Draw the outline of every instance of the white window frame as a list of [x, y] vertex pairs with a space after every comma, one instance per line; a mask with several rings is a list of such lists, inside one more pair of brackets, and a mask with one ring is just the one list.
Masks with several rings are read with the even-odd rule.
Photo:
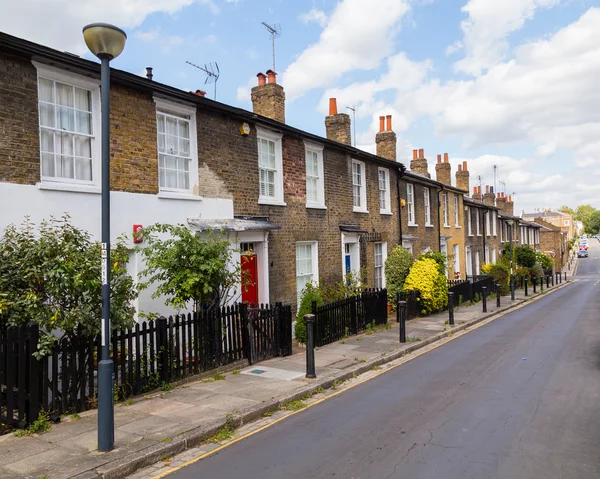
[[425, 216], [425, 226], [432, 227], [433, 225], [431, 222], [431, 195], [430, 190], [428, 187], [424, 187], [423, 192], [424, 190], [424, 194]]
[[491, 236], [491, 220], [490, 218], [491, 212], [492, 211], [488, 210], [484, 212], [486, 219], [486, 225], [485, 223], [486, 231], [486, 236]]
[[473, 259], [471, 246], [466, 246], [465, 249], [466, 271], [466, 275], [469, 276], [473, 276]]
[[[374, 244], [374, 288], [386, 288], [385, 269], [385, 264], [387, 257], [387, 242], [378, 242]], [[381, 248], [381, 265], [377, 265], [377, 248], [379, 245]], [[377, 276], [378, 268], [380, 271], [380, 276], [381, 282], [379, 286], [377, 284]]]
[[342, 232], [341, 237], [342, 268], [342, 280], [344, 281], [346, 277], [345, 252], [346, 244], [350, 244], [352, 249], [351, 256], [351, 272], [354, 276], [359, 272], [361, 267], [360, 260], [360, 239], [357, 233]]
[[448, 206], [448, 202], [447, 193], [443, 191], [442, 195], [443, 211], [443, 217], [444, 225], [445, 227], [449, 227], [449, 221]]
[[564, 220], [564, 226], [570, 226], [570, 220]]
[[476, 214], [476, 232], [477, 236], [482, 236], [481, 226], [480, 221], [480, 211], [477, 207], [475, 210]]
[[308, 282], [314, 283], [318, 283], [319, 279], [318, 256], [318, 241], [300, 241], [296, 243], [296, 278], [297, 300], [298, 308], [300, 303], [302, 291], [298, 289], [298, 277], [310, 276], [307, 274], [303, 275], [298, 275], [298, 246], [311, 245], [311, 259], [312, 271], [310, 275], [313, 278]]
[[454, 204], [455, 212], [454, 210], [455, 222], [455, 226], [456, 228], [460, 228], [459, 215], [459, 200], [457, 195], [455, 193], [454, 198]]
[[484, 254], [484, 263], [490, 263], [490, 248], [487, 244], [485, 247]]
[[[37, 70], [38, 80], [36, 86], [38, 86], [40, 77], [91, 91], [92, 119], [92, 135], [91, 148], [92, 164], [91, 169], [92, 181], [79, 181], [66, 178], [43, 178], [42, 169], [41, 150], [39, 158], [40, 164], [40, 181], [36, 186], [41, 189], [68, 191], [91, 193], [100, 193], [101, 171], [101, 102], [99, 80], [92, 79], [36, 62], [31, 62]], [[38, 132], [41, 127], [38, 120]], [[40, 136], [40, 151], [41, 149], [41, 134]], [[39, 110], [39, 99], [37, 105]]]
[[460, 248], [458, 244], [454, 244], [453, 246], [454, 262], [454, 266], [453, 264], [454, 269], [454, 273], [460, 273]]
[[[367, 204], [366, 183], [367, 183], [365, 163], [358, 160], [352, 159], [352, 167], [351, 172], [352, 178], [351, 178], [353, 190], [352, 192], [353, 204], [353, 211], [361, 213], [368, 213]], [[359, 165], [361, 172], [360, 174], [361, 184], [355, 183], [354, 174], [354, 165]], [[355, 186], [359, 188], [359, 193], [360, 205], [354, 207], [354, 190]]]
[[[380, 214], [387, 215], [392, 215], [391, 206], [390, 183], [390, 175], [388, 169], [379, 167], [378, 170], [378, 185], [380, 205]], [[381, 190], [380, 176], [383, 172], [384, 176], [384, 184], [385, 190]], [[382, 194], [385, 204], [385, 208], [381, 208], [381, 204]]]
[[[324, 177], [323, 154], [324, 147], [318, 144], [306, 141], [304, 141], [305, 147], [305, 170], [306, 168], [306, 158], [308, 153], [315, 153], [317, 158], [318, 177], [316, 182], [317, 184], [317, 201], [308, 200], [308, 187], [306, 191], [306, 208], [326, 209], [324, 187]], [[308, 170], [306, 173], [306, 181], [308, 185]]]
[[473, 236], [472, 227], [472, 216], [471, 207], [467, 207], [467, 211], [466, 212], [467, 216], [468, 236]]
[[495, 264], [497, 261], [497, 250], [496, 248], [492, 248], [492, 254], [491, 259], [493, 264]]
[[493, 236], [497, 236], [497, 221], [498, 223], [497, 211], [492, 211], [492, 232]]
[[474, 274], [475, 276], [479, 276], [481, 273], [480, 253], [479, 250], [476, 250], [475, 253], [475, 265]]
[[407, 226], [418, 226], [415, 220], [415, 204], [414, 185], [411, 183], [407, 183]]
[[[161, 113], [173, 116], [188, 116], [190, 124], [190, 140], [189, 189], [180, 189], [160, 187], [160, 176], [157, 180], [159, 185], [159, 192], [158, 196], [161, 198], [172, 198], [176, 199], [180, 198], [193, 197], [201, 199], [196, 193], [199, 189], [198, 165], [197, 127], [196, 114], [196, 107], [192, 105], [186, 105], [166, 100], [162, 98], [155, 97], [154, 100], [156, 107], [156, 120], [158, 123], [158, 114]], [[158, 157], [158, 130], [157, 132], [157, 159]]]
[[258, 163], [259, 175], [257, 179], [259, 187], [259, 197], [258, 202], [259, 204], [280, 206], [287, 206], [284, 201], [282, 147], [282, 134], [269, 130], [257, 126], [257, 152], [260, 156], [259, 147], [259, 142], [261, 139], [274, 142], [275, 158], [275, 196], [273, 197], [260, 195], [260, 158], [258, 158]]

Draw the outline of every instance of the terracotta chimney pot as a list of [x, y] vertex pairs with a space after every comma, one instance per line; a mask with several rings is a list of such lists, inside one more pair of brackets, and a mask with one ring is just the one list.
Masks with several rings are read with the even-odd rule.
[[269, 83], [276, 83], [276, 77], [277, 73], [272, 70], [267, 70], [268, 82]]
[[338, 113], [337, 108], [337, 102], [336, 98], [330, 98], [329, 101], [329, 116], [335, 115]]
[[266, 84], [266, 75], [261, 72], [257, 74], [258, 80], [258, 85], [261, 86]]
[[419, 149], [419, 159], [423, 159], [424, 157], [424, 149]]
[[438, 164], [442, 162], [441, 158], [441, 154], [438, 154], [437, 157], [437, 162]]
[[379, 118], [380, 124], [379, 131], [381, 132], [385, 130], [385, 118], [384, 116], [380, 116]]
[[388, 131], [392, 131], [392, 117], [391, 115], [387, 115], [386, 118], [387, 126], [386, 130]]
[[467, 171], [467, 161], [463, 161], [463, 166], [462, 164], [463, 170], [463, 171]]
[[459, 164], [458, 167], [458, 171], [462, 171], [462, 165]]
[[414, 149], [416, 150], [413, 150], [413, 159], [418, 159], [418, 150]]
[[448, 163], [449, 161], [448, 157], [448, 153], [444, 153], [444, 163]]

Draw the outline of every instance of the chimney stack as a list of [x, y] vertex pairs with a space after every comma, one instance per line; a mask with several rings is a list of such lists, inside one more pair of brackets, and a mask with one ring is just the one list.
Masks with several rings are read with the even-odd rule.
[[285, 93], [282, 86], [276, 83], [276, 77], [277, 73], [269, 69], [266, 76], [262, 73], [257, 73], [258, 82], [257, 86], [252, 88], [251, 93], [251, 97], [254, 113], [285, 124]]
[[350, 115], [343, 113], [338, 113], [337, 108], [337, 103], [336, 98], [330, 98], [329, 103], [329, 114], [325, 119], [326, 137], [331, 140], [350, 145], [351, 143], [351, 126]]
[[496, 205], [501, 211], [506, 212], [506, 207], [505, 202], [506, 204], [506, 198], [503, 192], [499, 192], [497, 197], [496, 200]]
[[441, 161], [441, 155], [438, 155], [438, 162], [435, 167], [436, 171], [436, 177], [437, 181], [447, 185], [451, 185], [451, 166], [448, 157], [448, 153], [444, 153], [444, 162]]
[[473, 193], [472, 197], [474, 200], [481, 201], [483, 200], [483, 196], [481, 192], [481, 186], [474, 186], [473, 189]]
[[390, 114], [386, 116], [380, 116], [380, 130], [376, 135], [376, 154], [381, 157], [394, 161], [396, 161], [396, 135], [392, 130], [392, 118]]
[[146, 67], [146, 78], [151, 81], [153, 80], [153, 68], [151, 67]]
[[418, 150], [413, 150], [413, 158], [410, 164], [410, 169], [414, 172], [422, 175], [428, 178], [431, 178], [431, 176], [428, 172], [428, 164], [424, 154], [423, 148]]
[[486, 185], [486, 192], [483, 196], [483, 200], [485, 204], [490, 206], [494, 206], [495, 202], [495, 195], [493, 191], [493, 187], [491, 187], [488, 185]]
[[511, 195], [506, 198], [505, 206], [505, 210], [504, 211], [509, 215], [514, 216], [514, 203]]
[[462, 165], [458, 165], [458, 170], [455, 174], [456, 182], [456, 187], [467, 192], [466, 193], [467, 197], [470, 189], [469, 186], [469, 180], [470, 174], [467, 167], [467, 162], [463, 161]]

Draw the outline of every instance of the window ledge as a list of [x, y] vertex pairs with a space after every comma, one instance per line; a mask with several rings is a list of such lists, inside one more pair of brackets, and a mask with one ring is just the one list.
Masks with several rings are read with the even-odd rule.
[[454, 227], [458, 229], [461, 229], [463, 227], [459, 225], [455, 225]]
[[287, 203], [284, 202], [276, 199], [266, 198], [259, 198], [258, 203], [258, 204], [262, 205], [283, 206], [287, 206]]
[[306, 204], [306, 208], [309, 209], [318, 209], [325, 210], [328, 208], [324, 205], [312, 204]]
[[418, 227], [419, 225], [415, 223], [410, 223], [406, 225], [409, 227]]
[[426, 224], [425, 227], [428, 228], [433, 228], [436, 227], [432, 224]]
[[445, 223], [444, 228], [451, 228], [451, 226], [446, 224]]
[[386, 210], [380, 210], [380, 214], [382, 215], [386, 215], [390, 216], [394, 214], [390, 211]]
[[202, 201], [204, 197], [190, 194], [191, 193], [182, 193], [166, 191], [160, 191], [156, 196], [161, 199], [185, 200], [190, 201]]
[[369, 212], [368, 210], [354, 207], [353, 210], [353, 212], [358, 213], [363, 213], [368, 214]]
[[40, 182], [36, 184], [37, 188], [41, 190], [49, 190], [71, 192], [93, 194], [101, 194], [101, 189], [95, 185], [84, 185], [71, 183], [51, 182], [45, 181], [47, 182]]

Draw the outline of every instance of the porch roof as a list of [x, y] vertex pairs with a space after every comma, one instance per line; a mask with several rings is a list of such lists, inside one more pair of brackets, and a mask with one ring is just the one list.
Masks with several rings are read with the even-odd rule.
[[244, 231], [268, 231], [281, 229], [281, 226], [271, 223], [269, 219], [264, 217], [255, 218], [251, 217], [245, 217], [244, 218], [220, 219], [188, 218], [188, 225], [192, 230], [200, 232], [209, 231], [239, 232]]

